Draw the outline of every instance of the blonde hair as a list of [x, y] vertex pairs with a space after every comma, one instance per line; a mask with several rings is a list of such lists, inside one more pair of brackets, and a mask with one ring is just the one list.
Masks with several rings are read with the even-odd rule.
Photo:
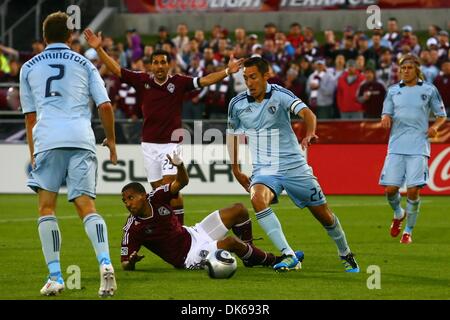
[[402, 56], [399, 61], [399, 65], [401, 66], [406, 63], [410, 63], [414, 65], [415, 67], [416, 74], [419, 79], [423, 81], [425, 78], [420, 68], [421, 64], [421, 62], [420, 60], [416, 55], [409, 53]]

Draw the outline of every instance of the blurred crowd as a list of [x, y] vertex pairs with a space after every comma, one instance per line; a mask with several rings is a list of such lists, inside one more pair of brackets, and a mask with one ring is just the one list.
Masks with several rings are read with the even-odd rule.
[[[150, 72], [150, 55], [157, 49], [166, 50], [172, 54], [171, 74], [179, 73], [197, 77], [225, 68], [231, 55], [237, 58], [259, 55], [269, 61], [271, 66], [271, 77], [269, 82], [279, 84], [290, 90], [307, 103], [320, 119], [356, 119], [379, 118], [387, 87], [399, 81], [397, 60], [406, 53], [413, 53], [421, 57], [424, 80], [435, 84], [440, 92], [448, 111], [450, 107], [450, 68], [449, 35], [447, 31], [435, 25], [429, 26], [425, 37], [419, 38], [410, 25], [399, 26], [395, 18], [390, 18], [385, 27], [381, 24], [369, 32], [358, 31], [349, 26], [340, 32], [325, 30], [321, 35], [309, 27], [293, 22], [287, 32], [281, 32], [274, 23], [267, 23], [261, 33], [249, 33], [243, 28], [229, 30], [219, 25], [214, 26], [207, 38], [204, 30], [190, 30], [187, 24], [179, 24], [176, 30], [169, 30], [163, 26], [159, 27], [156, 40], [146, 44], [135, 29], [126, 30], [126, 42], [116, 42], [110, 35], [103, 35], [103, 47], [123, 67], [135, 70]], [[183, 119], [226, 119], [229, 99], [246, 89], [242, 72], [238, 72], [218, 83], [186, 95], [183, 110]], [[135, 122], [141, 117], [140, 102], [135, 90], [110, 73], [99, 59], [95, 50], [82, 47], [78, 37], [74, 37], [71, 48], [91, 60], [98, 68], [105, 81], [111, 99], [116, 110], [116, 117]], [[21, 64], [44, 49], [42, 41], [33, 41], [31, 52], [21, 52], [0, 44], [0, 82], [17, 82]], [[0, 108], [18, 110], [20, 106], [16, 88], [1, 88]], [[139, 136], [139, 130], [128, 134]]]

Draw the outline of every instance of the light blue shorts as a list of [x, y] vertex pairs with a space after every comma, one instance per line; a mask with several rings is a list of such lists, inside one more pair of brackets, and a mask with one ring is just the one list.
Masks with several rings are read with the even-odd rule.
[[30, 173], [27, 185], [36, 192], [40, 189], [58, 193], [62, 184], [66, 181], [68, 192], [68, 200], [71, 201], [82, 195], [86, 195], [92, 198], [96, 198], [97, 168], [97, 159], [95, 153], [89, 150], [72, 148], [58, 148], [41, 152], [35, 155], [35, 167]]
[[428, 157], [419, 155], [388, 154], [386, 157], [380, 178], [379, 184], [383, 186], [393, 186], [402, 187], [406, 182], [406, 187], [422, 187], [426, 185], [429, 177], [428, 166]]
[[313, 206], [318, 206], [326, 203], [326, 199], [316, 178], [313, 174], [312, 168], [308, 165], [303, 165], [303, 166], [280, 173], [276, 175], [260, 175], [256, 174], [251, 176], [251, 186], [258, 184], [263, 184], [271, 189], [275, 196], [272, 203], [278, 203], [278, 197], [283, 190], [286, 190], [287, 194], [296, 205], [301, 208]]

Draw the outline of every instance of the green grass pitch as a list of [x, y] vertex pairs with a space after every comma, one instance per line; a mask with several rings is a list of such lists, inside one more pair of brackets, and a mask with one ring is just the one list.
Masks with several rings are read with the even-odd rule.
[[[178, 300], [215, 299], [293, 299], [450, 299], [450, 197], [423, 197], [421, 210], [411, 246], [401, 245], [398, 238], [392, 239], [389, 234], [391, 212], [384, 198], [372, 196], [329, 196], [328, 201], [332, 209], [339, 217], [346, 233], [350, 246], [355, 253], [361, 269], [360, 274], [346, 274], [337, 256], [335, 246], [324, 230], [308, 211], [296, 208], [288, 198], [282, 196], [280, 203], [273, 207], [281, 222], [290, 244], [296, 249], [304, 249], [305, 257], [302, 270], [279, 274], [267, 268], [245, 268], [239, 260], [236, 275], [228, 280], [210, 280], [205, 271], [176, 270], [144, 248], [140, 250], [146, 256], [137, 266], [137, 271], [131, 272], [122, 271], [119, 264], [121, 234], [126, 215], [120, 196], [106, 196], [100, 195], [97, 200], [97, 208], [107, 221], [112, 260], [115, 265], [118, 289], [115, 299], [174, 299]], [[67, 202], [64, 195], [59, 198], [58, 218], [62, 234], [62, 248], [61, 259], [64, 275], [68, 265], [78, 265], [81, 270], [81, 290], [66, 290], [61, 296], [49, 298], [39, 297], [39, 291], [46, 279], [47, 271], [41, 250], [37, 229], [37, 197], [32, 195], [0, 195], [0, 259], [1, 263], [0, 284], [0, 299], [98, 299], [96, 294], [99, 284], [97, 263], [89, 241], [72, 205]], [[250, 208], [249, 196], [185, 196], [185, 220], [187, 225], [193, 224], [217, 208], [224, 207], [234, 202], [243, 202]], [[255, 237], [264, 237], [255, 244], [274, 253], [275, 249], [256, 221], [251, 211]], [[368, 289], [367, 282], [372, 273], [367, 273], [367, 268], [373, 264], [380, 268], [381, 289]]]

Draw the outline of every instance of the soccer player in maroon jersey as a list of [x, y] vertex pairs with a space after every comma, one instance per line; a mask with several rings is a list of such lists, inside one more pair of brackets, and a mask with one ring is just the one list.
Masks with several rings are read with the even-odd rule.
[[[170, 200], [177, 197], [180, 190], [188, 184], [188, 175], [185, 167], [180, 157], [178, 148], [173, 153], [172, 157], [167, 155], [170, 164], [177, 168], [177, 175], [171, 183], [160, 186], [148, 194], [140, 183], [132, 182], [122, 188], [122, 200], [130, 214], [124, 227], [124, 232], [121, 247], [121, 259], [123, 270], [135, 270], [135, 264], [143, 258], [138, 252], [142, 245], [176, 268], [197, 269], [204, 267], [202, 262], [209, 252], [219, 249], [224, 249], [234, 253], [241, 258], [247, 267], [259, 265], [264, 266], [271, 266], [281, 259], [271, 253], [267, 253], [255, 247], [252, 242], [252, 233], [251, 222], [246, 207], [238, 202], [230, 207], [214, 211], [193, 227], [183, 226], [170, 204]], [[236, 236], [226, 236], [228, 229], [232, 229]]]
[[[144, 158], [144, 164], [147, 175], [147, 179], [153, 189], [169, 183], [175, 179], [176, 169], [166, 158], [166, 154], [171, 154], [180, 142], [181, 136], [175, 131], [181, 128], [181, 117], [183, 98], [186, 92], [216, 83], [239, 70], [244, 59], [235, 60], [232, 56], [226, 69], [200, 77], [194, 78], [177, 74], [172, 76], [168, 74], [170, 67], [171, 57], [168, 52], [161, 50], [155, 51], [151, 56], [151, 75], [144, 72], [134, 72], [123, 68], [105, 52], [101, 45], [102, 44], [101, 31], [96, 35], [89, 29], [85, 29], [84, 34], [86, 39], [90, 46], [96, 50], [100, 58], [105, 64], [108, 69], [122, 80], [135, 88], [142, 104], [143, 118], [142, 141], [141, 145]], [[178, 195], [170, 202], [176, 213], [182, 218], [184, 213], [182, 196]]]

